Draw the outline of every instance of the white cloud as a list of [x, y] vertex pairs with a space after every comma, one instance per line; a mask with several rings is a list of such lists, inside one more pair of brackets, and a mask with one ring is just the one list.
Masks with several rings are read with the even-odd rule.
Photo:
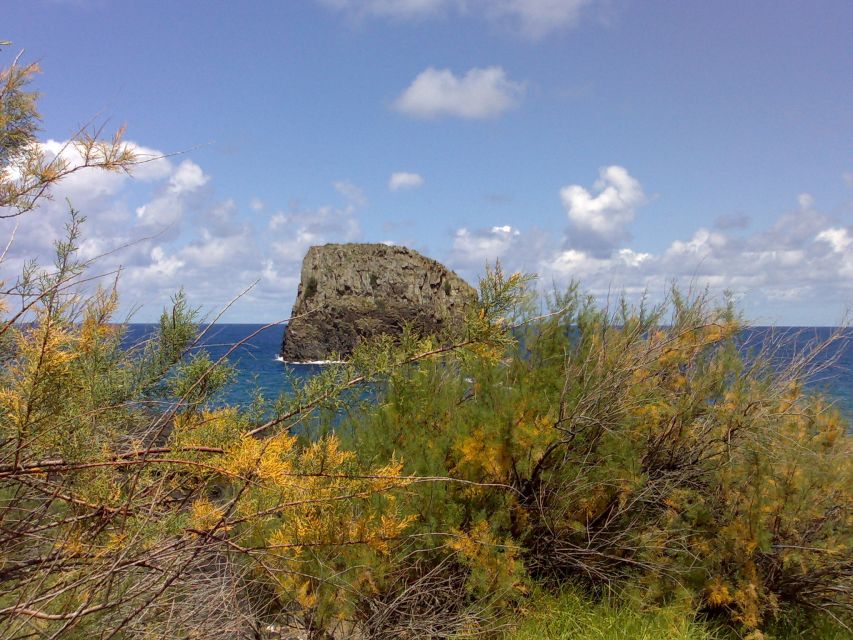
[[232, 236], [241, 232], [242, 228], [238, 222], [238, 209], [235, 201], [229, 198], [204, 209], [197, 217], [204, 226], [204, 231], [220, 237], [227, 237]]
[[275, 231], [285, 226], [287, 222], [287, 216], [283, 212], [279, 212], [270, 217], [268, 224], [268, 229], [271, 231]]
[[187, 201], [209, 182], [210, 178], [198, 165], [190, 160], [184, 160], [169, 174], [166, 186], [150, 201], [136, 208], [136, 215], [139, 222], [146, 226], [160, 230], [170, 227], [182, 220], [186, 211]]
[[674, 259], [681, 259], [685, 260], [690, 259], [701, 260], [707, 258], [716, 250], [722, 249], [726, 243], [726, 236], [720, 233], [712, 232], [704, 228], [701, 228], [696, 231], [691, 239], [687, 241], [674, 240], [666, 252], [666, 257]]
[[[134, 144], [138, 152], [155, 159], [138, 166], [131, 176], [94, 170], [80, 170], [53, 187], [51, 200], [43, 200], [38, 212], [23, 217], [10, 253], [0, 266], [0, 279], [13, 281], [27, 259], [38, 258], [40, 264], [51, 264], [54, 242], [63, 236], [68, 217], [67, 196], [86, 217], [78, 255], [84, 259], [98, 258], [94, 270], [105, 275], [121, 270], [119, 285], [123, 310], [142, 307], [135, 321], [154, 320], [180, 286], [185, 287], [193, 305], [201, 305], [206, 312], [219, 310], [235, 295], [257, 279], [261, 282], [234, 307], [242, 321], [286, 317], [298, 284], [301, 261], [309, 245], [360, 240], [361, 232], [355, 213], [366, 201], [360, 188], [345, 180], [332, 185], [347, 201], [340, 206], [255, 215], [252, 201], [242, 210], [232, 198], [215, 200], [211, 177], [191, 159], [176, 163], [154, 150]], [[79, 163], [77, 151], [54, 140], [44, 144], [46, 154], [67, 153], [69, 162]], [[0, 220], [0, 236], [9, 237], [16, 220]]]
[[[600, 272], [610, 271], [612, 266], [611, 260], [597, 258], [586, 252], [574, 249], [570, 249], [559, 252], [548, 260], [542, 262], [542, 270], [547, 274], [558, 274], [562, 279], [587, 277]], [[588, 282], [585, 286], [589, 286]]]
[[289, 274], [282, 274], [276, 267], [273, 259], [266, 259], [263, 263], [261, 274], [262, 281], [269, 290], [294, 294], [300, 281], [300, 272], [291, 270]]
[[394, 191], [405, 189], [412, 189], [420, 187], [424, 184], [424, 180], [422, 176], [416, 173], [402, 172], [394, 172], [390, 177], [388, 183], [389, 190]]
[[624, 167], [613, 165], [601, 169], [595, 185], [596, 195], [580, 185], [570, 185], [560, 189], [560, 196], [567, 215], [576, 230], [586, 234], [590, 234], [610, 244], [622, 239], [626, 226], [635, 219], [636, 207], [646, 202], [646, 197], [639, 182], [629, 174]]
[[[126, 173], [118, 172], [111, 172], [90, 168], [84, 168], [68, 176], [62, 181], [60, 190], [63, 197], [68, 199], [75, 208], [83, 208], [105, 197], [113, 196], [120, 191], [127, 179]], [[50, 139], [40, 145], [46, 160], [51, 161], [58, 159], [67, 163], [71, 167], [81, 166], [84, 162], [82, 154], [77, 146], [66, 141], [58, 141]]]
[[653, 254], [641, 252], [636, 252], [627, 248], [623, 248], [618, 251], [616, 255], [626, 266], [634, 268], [639, 268], [654, 258]]
[[[79, 247], [82, 259], [98, 257], [97, 272], [106, 273], [124, 267], [119, 286], [125, 308], [143, 304], [138, 321], [153, 320], [179, 286], [185, 285], [193, 303], [218, 310], [248, 284], [260, 278], [260, 284], [234, 308], [247, 321], [285, 318], [295, 293], [302, 259], [309, 245], [362, 240], [357, 206], [365, 197], [357, 186], [345, 181], [331, 185], [347, 200], [339, 205], [290, 210], [252, 215], [251, 203], [242, 209], [231, 199], [213, 200], [212, 181], [198, 165], [161, 158], [146, 166], [144, 180], [94, 171], [80, 171], [58, 185], [37, 214], [23, 218], [12, 249], [2, 265], [2, 278], [11, 282], [27, 258], [39, 257], [41, 264], [50, 264], [53, 242], [62, 236], [67, 216], [66, 195], [88, 218]], [[536, 271], [544, 288], [577, 277], [585, 289], [599, 296], [665, 292], [673, 280], [686, 287], [712, 286], [716, 292], [728, 288], [744, 299], [748, 315], [772, 322], [771, 309], [789, 321], [830, 323], [838, 319], [844, 305], [853, 303], [853, 228], [849, 224], [849, 202], [832, 217], [818, 210], [814, 197], [796, 194], [791, 209], [770, 225], [700, 227], [653, 253], [626, 241], [626, 230], [644, 198], [642, 186], [623, 169], [607, 166], [593, 189], [568, 187], [559, 194], [566, 209], [570, 242], [560, 245], [560, 234], [534, 228], [523, 231], [503, 220], [479, 229], [464, 226], [452, 235], [444, 257], [473, 282], [485, 265], [499, 258], [508, 270]], [[400, 227], [388, 227], [380, 237], [405, 241]], [[584, 231], [600, 244], [571, 244]], [[0, 221], [0, 236], [9, 237], [15, 221]], [[45, 151], [57, 154], [63, 144], [50, 141]], [[162, 222], [174, 222], [167, 233], [162, 233]]]
[[253, 211], [258, 212], [262, 211], [265, 207], [265, 203], [261, 199], [257, 197], [253, 197], [250, 201], [250, 207]]
[[593, 0], [318, 0], [322, 4], [345, 13], [356, 20], [370, 17], [398, 20], [421, 20], [429, 18], [472, 16], [485, 19], [492, 23], [532, 39], [537, 39], [555, 31], [575, 26], [578, 22], [583, 8]]
[[[635, 300], [648, 294], [660, 299], [674, 282], [684, 289], [699, 290], [707, 286], [716, 294], [728, 289], [743, 301], [748, 315], [772, 322], [784, 317], [806, 323], [832, 323], [840, 317], [844, 306], [853, 303], [853, 227], [827, 225], [827, 216], [814, 208], [814, 201], [797, 197], [797, 209], [780, 216], [772, 227], [746, 234], [741, 230], [731, 233], [701, 227], [685, 239], [676, 238], [663, 250], [654, 253], [623, 245], [612, 244], [610, 248], [573, 246], [557, 246], [558, 239], [552, 235], [534, 245], [517, 229], [497, 226], [488, 231], [472, 232], [465, 228], [456, 231], [449, 259], [465, 267], [465, 256], [480, 269], [486, 258], [500, 257], [507, 270], [532, 270], [539, 274], [542, 287], [562, 286], [577, 278], [584, 289], [604, 300], [623, 294]], [[767, 317], [770, 309], [782, 315]], [[507, 243], [507, 232], [512, 229], [512, 239]]]
[[488, 230], [470, 231], [464, 227], [457, 230], [454, 235], [451, 253], [451, 259], [453, 263], [462, 267], [471, 267], [479, 270], [486, 264], [491, 264], [507, 255], [516, 239], [520, 236], [520, 232], [508, 224], [501, 226], [494, 226]]
[[355, 209], [363, 207], [367, 204], [367, 199], [362, 189], [356, 185], [349, 181], [337, 181], [333, 183], [334, 189], [345, 198], [350, 208]]
[[173, 255], [167, 255], [163, 247], [158, 245], [153, 248], [150, 253], [151, 261], [149, 265], [143, 268], [137, 270], [136, 275], [138, 279], [145, 280], [152, 277], [157, 278], [169, 277], [173, 276], [185, 265], [184, 261]]
[[450, 69], [436, 69], [431, 67], [420, 73], [411, 84], [394, 102], [394, 108], [407, 115], [418, 118], [432, 118], [448, 116], [470, 119], [483, 119], [495, 117], [516, 106], [525, 92], [524, 84], [509, 80], [501, 67], [493, 66], [486, 68], [472, 68], [463, 77], [457, 77]]
[[226, 237], [217, 237], [205, 229], [200, 233], [201, 237], [181, 249], [178, 255], [182, 261], [196, 268], [205, 269], [221, 268], [227, 265], [245, 264], [245, 259], [251, 256], [253, 241], [247, 229], [242, 233]]
[[136, 156], [137, 162], [132, 169], [132, 175], [134, 180], [139, 181], [155, 181], [164, 179], [170, 175], [174, 169], [172, 162], [161, 151], [140, 145], [130, 141], [128, 144]]
[[579, 20], [581, 11], [586, 5], [590, 4], [590, 0], [493, 0], [488, 2], [481, 2], [487, 15], [492, 19], [509, 24], [509, 26], [520, 31], [524, 35], [533, 39], [538, 39], [554, 31], [576, 25]]
[[822, 231], [816, 236], [816, 240], [825, 242], [829, 244], [834, 252], [842, 253], [853, 246], [853, 235], [845, 228], [830, 228]]
[[210, 179], [199, 166], [190, 160], [184, 160], [178, 166], [174, 173], [170, 176], [168, 190], [172, 193], [178, 195], [196, 191], [206, 184]]
[[353, 214], [354, 210], [351, 206], [341, 209], [328, 206], [310, 210], [299, 210], [288, 212], [278, 212], [270, 221], [269, 227], [271, 231], [285, 230], [283, 239], [273, 239], [271, 246], [273, 253], [281, 260], [292, 263], [293, 268], [298, 269], [302, 259], [310, 246], [332, 242], [353, 242], [361, 238], [360, 224]]

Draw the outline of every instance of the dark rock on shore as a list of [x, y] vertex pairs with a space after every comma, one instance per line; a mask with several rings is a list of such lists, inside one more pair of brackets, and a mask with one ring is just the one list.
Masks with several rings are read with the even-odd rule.
[[310, 248], [303, 261], [300, 283], [290, 322], [285, 330], [281, 355], [286, 362], [302, 362], [328, 360], [335, 354], [346, 358], [362, 339], [381, 334], [400, 335], [406, 322], [421, 334], [440, 333], [461, 323], [466, 306], [476, 300], [476, 291], [457, 275], [439, 263], [405, 247], [380, 244], [328, 244]]

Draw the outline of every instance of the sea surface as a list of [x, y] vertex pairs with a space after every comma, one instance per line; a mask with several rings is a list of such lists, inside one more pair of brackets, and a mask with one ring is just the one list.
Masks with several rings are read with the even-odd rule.
[[[246, 324], [218, 324], [208, 328], [201, 344], [215, 361], [233, 348], [227, 359], [235, 369], [235, 379], [220, 395], [217, 401], [222, 404], [237, 405], [249, 403], [258, 389], [266, 398], [272, 400], [291, 388], [292, 380], [308, 377], [321, 370], [324, 364], [295, 364], [283, 362], [279, 356], [283, 330], [282, 326], [275, 326], [262, 330], [264, 325]], [[843, 330], [842, 337], [825, 350], [816, 355], [811, 365], [822, 369], [809, 380], [808, 384], [812, 389], [825, 393], [836, 402], [847, 417], [853, 420], [853, 327]], [[763, 346], [775, 345], [776, 361], [782, 364], [798, 353], [808, 352], [810, 347], [829, 338], [836, 330], [826, 327], [753, 327], [744, 331], [741, 337], [745, 350], [757, 350]], [[130, 345], [150, 337], [157, 328], [156, 324], [132, 324], [127, 327], [125, 344]]]

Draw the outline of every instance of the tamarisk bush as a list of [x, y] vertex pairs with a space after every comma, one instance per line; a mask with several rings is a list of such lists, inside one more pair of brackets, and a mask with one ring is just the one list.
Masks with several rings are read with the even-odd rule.
[[[92, 263], [77, 256], [86, 218], [70, 206], [65, 237], [58, 241], [53, 265], [28, 262], [20, 274], [5, 273], [14, 231], [0, 260], [0, 638], [258, 638], [290, 631], [312, 637], [441, 638], [487, 635], [512, 621], [534, 589], [584, 585], [593, 593], [616, 589], [638, 602], [717, 614], [739, 630], [754, 634], [787, 609], [820, 611], [849, 629], [853, 602], [851, 535], [853, 464], [849, 424], [826, 400], [805, 391], [804, 383], [817, 364], [808, 351], [783, 365], [770, 349], [748, 353], [739, 341], [744, 326], [730, 304], [715, 305], [709, 295], [673, 296], [662, 306], [601, 308], [575, 286], [551, 296], [547, 312], [538, 311], [529, 276], [488, 269], [459, 334], [382, 337], [362, 343], [347, 362], [331, 366], [277, 399], [242, 408], [211, 403], [234, 372], [200, 348], [206, 330], [181, 291], [150, 338], [128, 347], [117, 314], [119, 279], [91, 276]], [[37, 141], [37, 96], [27, 88], [38, 67], [15, 62], [0, 73], [0, 219], [26, 225], [56, 183], [76, 171], [131, 171], [142, 159], [119, 131], [105, 140], [98, 130], [80, 132], [50, 161]]]
[[432, 554], [436, 563], [463, 556], [456, 568], [471, 593], [501, 593], [508, 603], [525, 592], [525, 579], [557, 586], [582, 582], [594, 589], [617, 588], [648, 603], [674, 603], [723, 614], [736, 626], [753, 631], [788, 607], [818, 608], [849, 626], [853, 569], [850, 550], [853, 467], [848, 421], [822, 398], [804, 392], [803, 382], [816, 367], [814, 350], [782, 364], [769, 348], [751, 354], [738, 342], [743, 326], [730, 304], [714, 305], [707, 294], [684, 297], [675, 291], [667, 304], [650, 309], [622, 304], [614, 314], [572, 289], [554, 297], [550, 315], [517, 325], [519, 344], [509, 346], [497, 361], [457, 357], [454, 363], [431, 363], [393, 373], [381, 405], [366, 412], [353, 432], [353, 448], [370, 460], [402, 455], [405, 470], [414, 475], [447, 475], [472, 483], [413, 486], [404, 512], [416, 516], [414, 528], [425, 536], [423, 555]]
[[[399, 494], [415, 480], [401, 474], [401, 458], [366, 465], [332, 433], [312, 438], [295, 435], [322, 415], [358, 398], [346, 391], [371, 382], [392, 370], [460, 348], [493, 348], [504, 339], [495, 312], [481, 312], [476, 329], [455, 344], [407, 335], [399, 345], [384, 341], [362, 347], [350, 364], [331, 367], [265, 411], [251, 408], [208, 408], [209, 401], [230, 377], [228, 368], [198, 347], [204, 332], [182, 292], [163, 315], [156, 335], [137, 345], [123, 346], [123, 325], [113, 322], [118, 303], [117, 280], [93, 290], [89, 262], [79, 260], [77, 251], [86, 218], [71, 208], [65, 237], [57, 242], [55, 264], [43, 267], [32, 260], [16, 278], [7, 274], [0, 298], [3, 367], [0, 371], [0, 637], [257, 637], [267, 623], [294, 626], [315, 636], [365, 623], [357, 612], [370, 595], [376, 567], [384, 567], [414, 516], [401, 514]], [[75, 152], [47, 160], [35, 137], [38, 125], [35, 94], [26, 89], [37, 67], [16, 62], [0, 74], [0, 170], [0, 214], [25, 225], [57, 182], [77, 170], [131, 171], [142, 159], [119, 133], [104, 141], [94, 132], [81, 132], [65, 147]], [[381, 607], [369, 606], [373, 628], [380, 628]], [[0, 265], [14, 246], [11, 238]]]

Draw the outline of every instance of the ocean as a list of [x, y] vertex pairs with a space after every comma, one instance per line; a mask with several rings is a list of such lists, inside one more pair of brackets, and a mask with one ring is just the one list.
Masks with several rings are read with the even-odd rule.
[[[282, 362], [279, 355], [283, 330], [282, 326], [274, 326], [260, 332], [235, 349], [227, 358], [236, 371], [235, 379], [220, 395], [217, 402], [234, 406], [249, 403], [258, 389], [271, 401], [290, 388], [291, 380], [309, 377], [322, 369], [323, 364], [295, 364]], [[817, 356], [813, 365], [827, 365], [808, 382], [809, 387], [826, 394], [835, 401], [847, 417], [853, 421], [853, 327], [844, 331], [843, 338]], [[778, 346], [777, 359], [782, 363], [810, 345], [827, 339], [835, 330], [827, 327], [753, 327], [744, 331], [742, 338], [745, 349], [755, 349], [770, 342]], [[203, 346], [215, 361], [230, 349], [264, 326], [255, 324], [219, 324], [209, 328], [203, 340]], [[156, 324], [129, 324], [124, 343], [130, 345], [145, 339], [157, 329]]]

